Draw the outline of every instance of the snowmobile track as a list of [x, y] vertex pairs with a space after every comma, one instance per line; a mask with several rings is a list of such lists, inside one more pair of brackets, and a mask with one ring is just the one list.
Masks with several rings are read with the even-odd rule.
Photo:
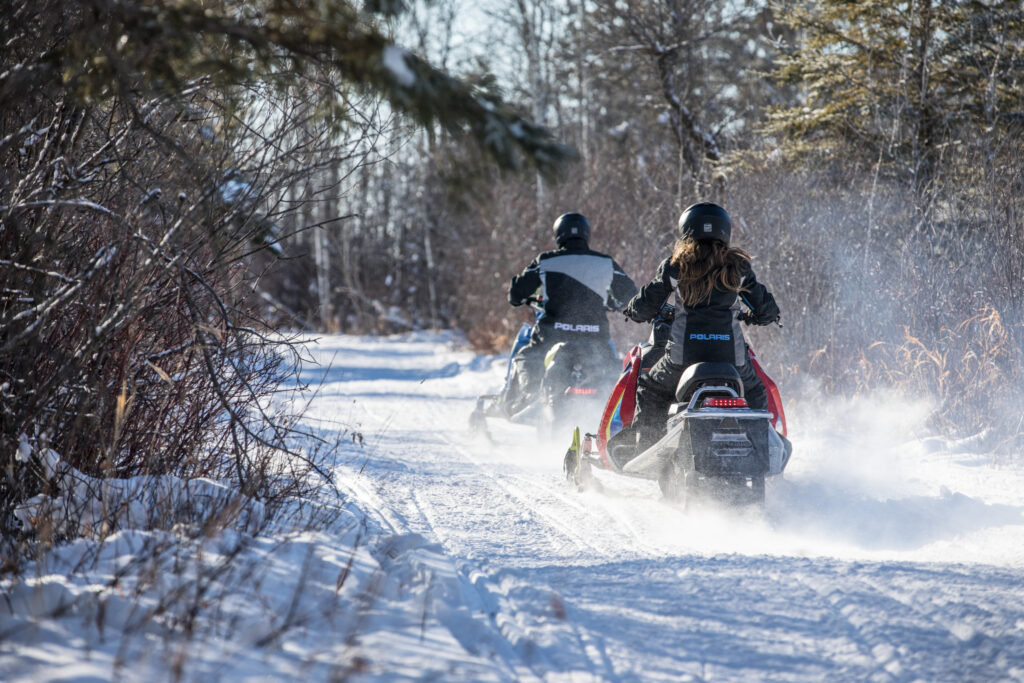
[[[551, 528], [559, 533], [575, 545], [578, 550], [601, 552], [602, 548], [590, 542], [581, 534], [572, 530], [569, 525], [562, 521], [551, 505], [541, 504], [537, 497], [527, 494], [524, 489], [514, 486], [495, 474], [485, 464], [483, 460], [475, 456], [464, 446], [455, 442], [446, 435], [441, 435], [442, 439], [465, 459], [478, 467], [480, 472], [485, 476], [495, 485], [517, 500], [524, 504], [525, 510], [542, 520]], [[559, 493], [555, 495], [565, 503], [567, 497]]]

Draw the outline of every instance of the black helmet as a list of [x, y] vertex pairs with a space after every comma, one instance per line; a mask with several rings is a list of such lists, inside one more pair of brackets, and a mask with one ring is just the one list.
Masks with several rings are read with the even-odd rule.
[[730, 240], [731, 226], [731, 220], [727, 212], [719, 205], [709, 202], [698, 202], [686, 208], [680, 216], [678, 226], [683, 238], [691, 237], [695, 240], [719, 240], [728, 245]]
[[553, 224], [553, 229], [555, 241], [558, 247], [563, 247], [566, 242], [571, 239], [581, 239], [589, 243], [590, 235], [590, 225], [586, 217], [578, 213], [566, 213], [559, 217]]

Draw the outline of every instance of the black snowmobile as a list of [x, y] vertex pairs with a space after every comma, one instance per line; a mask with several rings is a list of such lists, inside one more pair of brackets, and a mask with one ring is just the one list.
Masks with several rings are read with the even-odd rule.
[[648, 369], [665, 353], [675, 309], [667, 305], [655, 321], [648, 343], [634, 347], [626, 357], [622, 374], [609, 396], [596, 434], [581, 435], [578, 426], [564, 460], [565, 476], [582, 488], [591, 484], [593, 467], [625, 476], [657, 480], [666, 499], [685, 502], [704, 496], [730, 504], [764, 504], [766, 477], [783, 473], [793, 449], [786, 437], [786, 423], [777, 386], [764, 371], [751, 350], [751, 360], [768, 393], [768, 411], [749, 409], [743, 394], [743, 384], [735, 367], [727, 363], [696, 363], [685, 369], [676, 391], [676, 403], [670, 408], [666, 435], [642, 453], [637, 453], [634, 423], [637, 378], [642, 369]]
[[[500, 393], [480, 396], [469, 419], [470, 429], [490, 438], [486, 421], [488, 417], [503, 418], [515, 423], [535, 426], [542, 436], [549, 436], [564, 428], [592, 419], [600, 413], [605, 395], [615, 381], [616, 369], [601, 358], [595, 358], [587, 346], [563, 342], [553, 345], [544, 358], [544, 376], [536, 395], [512, 398], [516, 393], [513, 361], [518, 351], [529, 343], [533, 329], [529, 323], [524, 323], [513, 342], [506, 371], [504, 387]], [[530, 303], [536, 308], [539, 319], [543, 309], [540, 300], [531, 298]]]

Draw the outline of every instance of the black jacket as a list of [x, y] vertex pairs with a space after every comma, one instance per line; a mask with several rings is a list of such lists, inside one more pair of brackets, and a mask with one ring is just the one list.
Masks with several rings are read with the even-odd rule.
[[[745, 341], [738, 318], [741, 302], [751, 310], [750, 320], [756, 324], [767, 324], [779, 319], [779, 309], [772, 295], [763, 284], [758, 282], [752, 268], [748, 264], [744, 270], [742, 284], [743, 289], [740, 293], [715, 288], [706, 301], [694, 306], [677, 305], [668, 352], [672, 361], [684, 367], [701, 361], [728, 362], [741, 367], [746, 361]], [[654, 279], [642, 288], [625, 309], [626, 315], [636, 322], [648, 322], [656, 317], [660, 309], [676, 290], [678, 278], [678, 267], [672, 264], [670, 259], [665, 259], [660, 265]]]
[[626, 303], [637, 291], [635, 284], [611, 257], [589, 249], [583, 240], [570, 240], [564, 248], [539, 254], [523, 272], [512, 279], [509, 289], [509, 302], [515, 306], [524, 304], [529, 296], [540, 297], [543, 303], [543, 313], [536, 325], [531, 344], [565, 341], [600, 341], [606, 344], [610, 334], [605, 312], [622, 310]]

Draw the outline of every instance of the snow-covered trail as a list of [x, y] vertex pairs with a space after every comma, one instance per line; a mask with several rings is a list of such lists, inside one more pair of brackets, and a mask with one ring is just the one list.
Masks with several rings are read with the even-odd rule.
[[[538, 443], [529, 428], [492, 422], [495, 447], [471, 436], [465, 427], [476, 396], [500, 387], [504, 362], [452, 348], [445, 337], [426, 334], [387, 339], [326, 337], [312, 348], [320, 366], [304, 369], [304, 380], [320, 386], [306, 420], [325, 429], [340, 422], [361, 431], [365, 449], [337, 467], [338, 480], [354, 504], [395, 534], [419, 534], [451, 562], [448, 570], [426, 567], [428, 587], [420, 602], [422, 633], [448, 633], [418, 650], [370, 629], [361, 644], [370, 677], [416, 676], [416, 660], [432, 660], [431, 671], [495, 679], [710, 680], [1024, 680], [1024, 472], [995, 468], [983, 457], [932, 452], [912, 433], [924, 410], [877, 399], [857, 405], [830, 406], [823, 402], [788, 405], [796, 453], [784, 481], [770, 482], [764, 516], [705, 511], [689, 513], [661, 501], [656, 484], [604, 477], [604, 491], [579, 493], [564, 483], [560, 463], [566, 444]], [[447, 576], [431, 597], [430, 579]]]

